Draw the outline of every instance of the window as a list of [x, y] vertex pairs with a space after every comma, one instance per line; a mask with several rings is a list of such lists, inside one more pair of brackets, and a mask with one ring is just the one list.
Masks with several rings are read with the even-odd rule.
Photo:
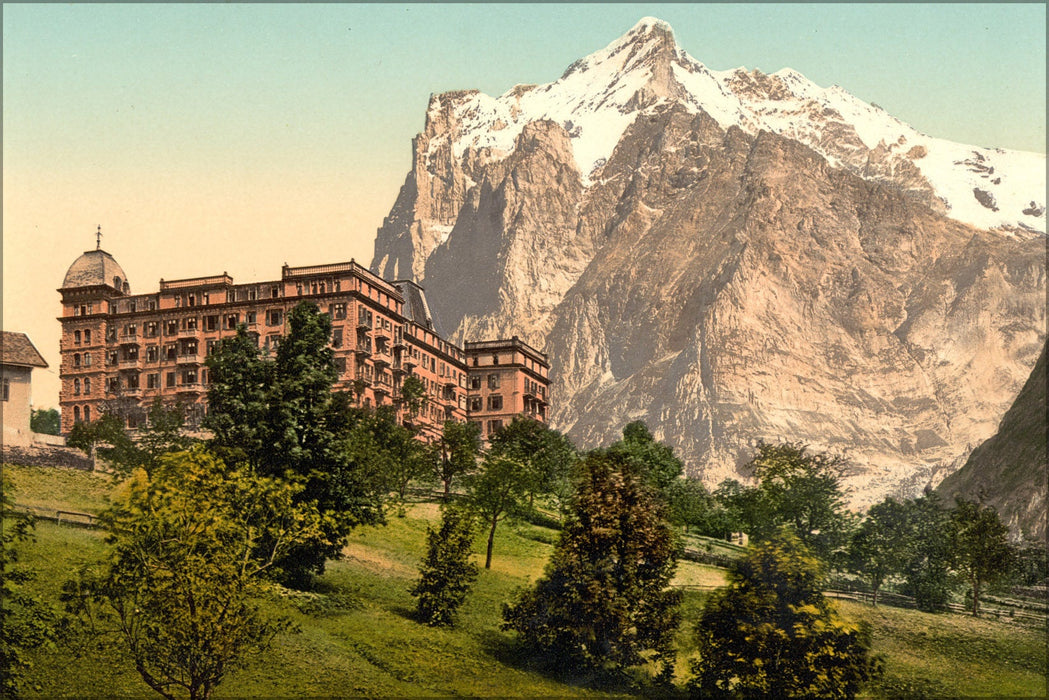
[[81, 392], [81, 382], [79, 378], [75, 378], [73, 382], [73, 393], [75, 396], [79, 396]]
[[237, 326], [239, 319], [238, 314], [231, 314], [226, 317], [226, 329], [231, 330], [235, 330]]
[[137, 337], [137, 324], [127, 324], [125, 327], [125, 335], [128, 337]]
[[128, 389], [137, 389], [140, 387], [139, 374], [130, 374], [126, 376], [126, 384]]
[[90, 395], [91, 391], [91, 379], [92, 378], [88, 377], [84, 379], [83, 385], [84, 389], [83, 393], [86, 395]]
[[482, 385], [482, 377], [475, 375], [470, 377], [470, 384], [469, 388], [472, 390], [480, 390]]
[[256, 311], [248, 311], [246, 314], [246, 324], [253, 325], [257, 323]]
[[196, 339], [183, 339], [181, 342], [181, 354], [184, 356], [195, 356], [198, 352], [198, 343]]
[[207, 292], [203, 292], [202, 295], [202, 302], [205, 306], [210, 304], [210, 294]]
[[107, 364], [112, 366], [118, 364], [118, 354], [116, 350], [108, 352]]
[[116, 341], [117, 335], [117, 331], [115, 326], [108, 326], [107, 329], [106, 336], [107, 342], [111, 342]]
[[89, 367], [92, 365], [92, 357], [91, 353], [85, 353], [83, 357], [83, 362], [84, 366]]
[[487, 384], [489, 389], [496, 389], [500, 388], [500, 374], [487, 374]]
[[81, 341], [81, 331], [77, 330], [75, 331], [74, 332], [74, 344], [80, 345]]
[[159, 375], [155, 373], [147, 374], [147, 379], [146, 383], [147, 389], [159, 389]]
[[483, 404], [482, 397], [478, 396], [469, 398], [468, 410], [472, 412], [480, 412], [483, 408]]
[[156, 321], [152, 321], [144, 323], [144, 337], [156, 337], [157, 335], [158, 325]]
[[204, 316], [204, 323], [205, 331], [214, 331], [218, 330], [219, 326], [219, 317], [216, 315]]
[[182, 385], [193, 385], [197, 383], [197, 373], [195, 369], [188, 369], [182, 371]]
[[91, 330], [84, 330], [84, 343], [86, 344], [90, 344], [91, 342]]
[[278, 286], [275, 286], [271, 287], [271, 298], [279, 298], [279, 288]]
[[111, 377], [107, 379], [107, 386], [106, 391], [111, 394], [118, 393], [119, 389], [119, 381], [117, 377]]
[[[74, 406], [73, 413], [74, 418], [74, 422], [81, 423], [81, 412], [79, 406]], [[5, 394], [5, 401], [6, 399], [6, 392]], [[5, 388], [6, 386], [6, 380], [5, 381]]]
[[346, 362], [346, 358], [342, 357], [338, 357], [334, 360], [338, 375], [342, 375], [346, 373], [347, 366]]
[[503, 406], [502, 395], [489, 395], [488, 398], [488, 410], [502, 410]]
[[488, 434], [490, 435], [498, 431], [502, 428], [503, 420], [489, 420], [488, 423]]
[[478, 366], [478, 357], [476, 356], [475, 355], [472, 359], [472, 363], [474, 367]]
[[133, 313], [137, 311], [137, 303], [134, 301], [129, 301], [128, 304], [128, 312]]
[[338, 320], [342, 320], [346, 318], [346, 303], [336, 303], [338, 304], [333, 304], [331, 308], [332, 310], [333, 319]]
[[178, 331], [178, 322], [175, 320], [167, 320], [165, 327], [165, 335], [176, 335]]
[[146, 352], [146, 362], [157, 362], [159, 359], [159, 350], [158, 346], [148, 346]]
[[281, 340], [281, 336], [277, 335], [268, 336], [267, 341], [268, 346], [272, 348], [273, 351], [276, 351], [279, 347]]
[[166, 375], [166, 387], [174, 387], [175, 385], [176, 376], [174, 372], [167, 372]]
[[282, 325], [283, 321], [283, 317], [282, 310], [278, 309], [272, 309], [267, 311], [266, 317], [267, 319], [267, 325], [273, 326]]
[[197, 317], [188, 317], [183, 320], [183, 324], [184, 330], [191, 331], [197, 331]]
[[187, 297], [187, 302], [188, 306], [192, 307], [196, 305], [196, 295], [191, 293]]
[[499, 355], [497, 354], [493, 354], [492, 357], [492, 364], [494, 365], [498, 365], [499, 363]]
[[177, 357], [177, 347], [175, 343], [170, 343], [165, 346], [165, 359], [170, 361], [174, 361]]
[[146, 302], [146, 306], [147, 310], [152, 311], [156, 310], [156, 301], [151, 299]]
[[124, 351], [124, 355], [123, 359], [126, 361], [138, 361], [138, 345], [131, 345], [129, 346], [124, 346], [123, 351]]
[[73, 366], [76, 367], [80, 367], [81, 365], [81, 355], [78, 353], [74, 353], [73, 358]]
[[214, 351], [217, 346], [218, 341], [212, 340], [208, 340], [206, 343], [206, 355], [211, 356], [214, 352]]
[[343, 329], [337, 328], [333, 329], [332, 340], [332, 346], [335, 348], [340, 348], [343, 343]]
[[84, 409], [84, 419], [87, 423], [91, 421], [91, 407], [86, 405], [85, 404]]

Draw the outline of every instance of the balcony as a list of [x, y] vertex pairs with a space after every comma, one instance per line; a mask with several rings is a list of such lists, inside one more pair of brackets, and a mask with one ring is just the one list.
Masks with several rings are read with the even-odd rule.
[[356, 355], [362, 358], [370, 357], [372, 354], [371, 346], [366, 345], [354, 347], [353, 351]]
[[133, 367], [138, 365], [140, 361], [138, 357], [134, 358], [126, 358], [120, 359], [118, 363], [120, 368]]
[[179, 337], [191, 337], [195, 336], [200, 332], [198, 328], [194, 327], [195, 328], [188, 328], [180, 329], [178, 333]]
[[190, 392], [199, 393], [206, 390], [205, 385], [201, 382], [196, 382], [179, 384], [176, 388], [177, 391], [182, 392]]
[[377, 339], [382, 338], [386, 339], [388, 342], [391, 338], [391, 333], [387, 330], [379, 328], [373, 332], [373, 336]]
[[356, 329], [363, 331], [368, 331], [372, 329], [373, 325], [372, 321], [365, 319], [359, 318], [357, 322]]
[[177, 364], [200, 364], [200, 355], [197, 353], [190, 354], [188, 353], [178, 355], [176, 360]]

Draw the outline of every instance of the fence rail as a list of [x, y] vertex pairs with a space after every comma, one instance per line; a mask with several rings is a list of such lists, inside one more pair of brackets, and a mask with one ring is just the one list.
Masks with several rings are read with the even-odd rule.
[[46, 509], [33, 506], [18, 505], [14, 504], [13, 510], [31, 515], [35, 518], [67, 526], [93, 529], [97, 529], [102, 527], [98, 521], [98, 517], [92, 514], [75, 511]]

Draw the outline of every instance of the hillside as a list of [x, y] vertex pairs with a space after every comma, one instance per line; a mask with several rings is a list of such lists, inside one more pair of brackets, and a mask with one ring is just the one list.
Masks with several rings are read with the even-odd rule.
[[1006, 413], [994, 435], [976, 448], [962, 468], [945, 479], [937, 490], [948, 499], [959, 496], [993, 505], [1016, 537], [1046, 542], [1047, 518], [1047, 483], [1049, 468], [1047, 459], [1046, 366], [1046, 352], [1044, 348], [1031, 374], [1016, 400]]

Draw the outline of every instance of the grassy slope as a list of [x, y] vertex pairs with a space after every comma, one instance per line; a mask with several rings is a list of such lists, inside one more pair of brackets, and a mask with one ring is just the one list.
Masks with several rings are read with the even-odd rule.
[[[269, 651], [230, 675], [219, 689], [218, 696], [449, 695], [508, 695], [529, 696], [604, 695], [569, 679], [552, 679], [513, 657], [512, 636], [498, 630], [501, 603], [541, 574], [554, 538], [552, 531], [525, 524], [500, 526], [492, 570], [482, 573], [454, 629], [430, 629], [409, 619], [414, 601], [408, 593], [424, 543], [426, 524], [437, 517], [436, 505], [416, 504], [402, 517], [391, 516], [388, 526], [361, 528], [352, 535], [343, 560], [331, 563], [320, 584], [325, 597], [316, 602], [281, 599], [266, 604], [297, 622], [301, 632], [279, 636]], [[933, 695], [1044, 696], [1046, 667], [1045, 631], [1012, 627], [1009, 623], [839, 602], [843, 614], [872, 624], [875, 650], [886, 657], [886, 676], [867, 691], [875, 697]], [[115, 696], [146, 695], [146, 687], [118, 656], [102, 654], [78, 659], [65, 649], [37, 656], [29, 695], [58, 696], [110, 695]], [[55, 600], [62, 582], [74, 567], [100, 556], [104, 550], [101, 532], [66, 528], [42, 521], [37, 527], [38, 543], [26, 549], [24, 561], [39, 571], [36, 586], [45, 597]], [[47, 476], [19, 467], [9, 470], [28, 495], [41, 484], [35, 497], [61, 503], [64, 488], [105, 495], [94, 475], [78, 472]], [[676, 583], [704, 587], [723, 582], [722, 571], [683, 561]], [[688, 624], [677, 634], [680, 647], [679, 680], [684, 681], [691, 644]], [[704, 593], [688, 590], [683, 611], [685, 621], [696, 618]], [[475, 548], [475, 561], [483, 563], [483, 537]]]

